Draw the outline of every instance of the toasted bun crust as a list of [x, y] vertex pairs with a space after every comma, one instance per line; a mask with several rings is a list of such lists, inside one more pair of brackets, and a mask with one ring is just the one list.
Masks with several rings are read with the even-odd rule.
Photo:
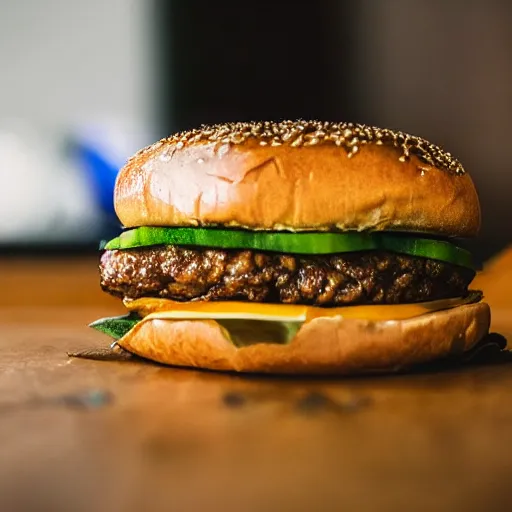
[[490, 309], [486, 303], [476, 303], [400, 321], [371, 321], [330, 317], [317, 318], [304, 324], [289, 344], [285, 345], [260, 343], [237, 349], [225, 336], [219, 324], [212, 320], [167, 320], [151, 319], [137, 324], [129, 333], [119, 340], [119, 345], [131, 352], [148, 359], [169, 365], [229, 371], [286, 374], [349, 374], [382, 371], [395, 371], [415, 364], [466, 352], [488, 333], [490, 322]]
[[241, 123], [187, 132], [159, 142], [135, 155], [119, 173], [115, 189], [115, 209], [120, 220], [126, 228], [147, 225], [172, 226], [220, 225], [269, 230], [392, 230], [431, 233], [450, 236], [474, 236], [480, 228], [479, 201], [471, 178], [450, 154], [421, 139], [397, 132], [357, 125], [320, 123], [289, 123]]

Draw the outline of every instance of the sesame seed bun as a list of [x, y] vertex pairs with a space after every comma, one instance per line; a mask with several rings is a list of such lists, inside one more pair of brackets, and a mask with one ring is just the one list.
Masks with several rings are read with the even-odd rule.
[[285, 345], [261, 342], [238, 349], [230, 342], [220, 324], [213, 320], [182, 320], [152, 319], [140, 322], [118, 342], [121, 347], [144, 358], [168, 365], [228, 371], [282, 374], [333, 374], [342, 375], [383, 371], [396, 371], [418, 364], [449, 356], [459, 355], [470, 349], [488, 333], [490, 322], [490, 310], [488, 304], [480, 302], [399, 321], [374, 321], [336, 317], [318, 317], [304, 324], [291, 341]]
[[269, 230], [391, 230], [463, 237], [476, 235], [480, 226], [480, 206], [473, 182], [458, 161], [440, 148], [422, 139], [399, 132], [360, 125], [300, 121], [275, 123], [240, 123], [214, 126], [177, 134], [140, 151], [120, 170], [115, 187], [115, 209], [123, 226], [211, 226], [218, 225]]

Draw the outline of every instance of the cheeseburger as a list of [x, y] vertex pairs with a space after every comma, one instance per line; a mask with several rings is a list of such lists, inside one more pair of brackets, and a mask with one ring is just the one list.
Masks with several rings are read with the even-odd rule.
[[242, 372], [337, 374], [395, 370], [468, 351], [488, 333], [491, 313], [480, 292], [468, 288], [476, 273], [469, 253], [458, 245], [459, 239], [476, 235], [480, 225], [480, 206], [474, 184], [459, 161], [439, 147], [423, 139], [400, 132], [350, 123], [287, 121], [213, 125], [179, 133], [142, 150], [129, 160], [117, 177], [114, 198], [116, 212], [124, 228], [120, 236], [104, 244], [100, 267], [102, 289], [124, 301], [128, 315], [99, 320], [90, 325], [114, 338], [121, 348], [144, 358], [170, 365]]

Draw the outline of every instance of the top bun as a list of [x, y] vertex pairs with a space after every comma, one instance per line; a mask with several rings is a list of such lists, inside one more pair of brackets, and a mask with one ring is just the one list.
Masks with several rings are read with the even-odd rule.
[[448, 153], [423, 139], [400, 132], [346, 123], [286, 121], [282, 122], [241, 123], [208, 126], [174, 135], [142, 150], [130, 159], [118, 175], [114, 198], [117, 215], [125, 227], [149, 226], [226, 226], [270, 230], [385, 230], [465, 237], [477, 235], [480, 225], [480, 207], [474, 184], [459, 162]]

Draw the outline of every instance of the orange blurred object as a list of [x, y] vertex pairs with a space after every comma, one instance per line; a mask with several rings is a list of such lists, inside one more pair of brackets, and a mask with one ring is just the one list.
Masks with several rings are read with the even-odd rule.
[[484, 294], [484, 300], [489, 303], [491, 310], [491, 328], [496, 331], [505, 330], [509, 330], [512, 323], [512, 246], [509, 246], [492, 259], [484, 266], [484, 270], [478, 274], [471, 286], [474, 289], [482, 290]]

